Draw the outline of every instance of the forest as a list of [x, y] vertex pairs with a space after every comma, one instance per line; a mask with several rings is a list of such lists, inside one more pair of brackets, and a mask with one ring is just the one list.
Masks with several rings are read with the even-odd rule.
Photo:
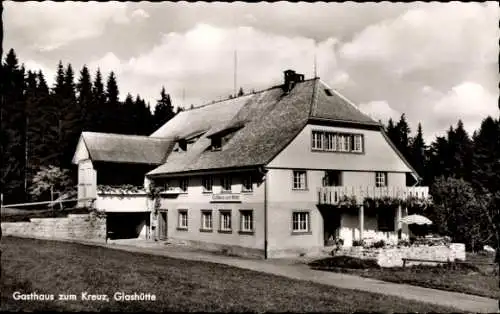
[[[149, 135], [181, 110], [179, 106], [176, 111], [166, 90], [162, 88], [153, 110], [140, 95], [127, 94], [123, 102], [119, 100], [118, 79], [114, 73], [102, 73], [98, 70], [92, 75], [84, 65], [77, 74], [70, 64], [59, 62], [54, 86], [48, 86], [43, 72], [26, 70], [12, 48], [2, 61], [0, 69], [1, 123], [1, 183], [4, 204], [31, 201], [30, 189], [34, 175], [43, 167], [51, 166], [67, 170], [75, 181], [76, 168], [71, 162], [77, 142], [82, 131], [89, 131], [128, 134]], [[413, 133], [404, 113], [398, 121], [389, 120], [385, 128], [387, 135], [422, 178], [420, 185], [429, 186], [434, 203], [422, 212], [432, 219], [440, 233], [449, 235], [472, 248], [488, 243], [497, 247], [499, 242], [500, 176], [500, 123], [498, 117], [485, 117], [479, 128], [471, 136], [466, 132], [462, 121], [458, 120], [455, 126], [450, 126], [445, 135], [437, 137], [429, 144], [425, 143], [421, 123]]]

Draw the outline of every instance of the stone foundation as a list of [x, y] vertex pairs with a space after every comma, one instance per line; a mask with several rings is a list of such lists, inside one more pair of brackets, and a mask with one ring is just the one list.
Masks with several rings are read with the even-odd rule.
[[106, 238], [106, 217], [98, 217], [93, 214], [69, 214], [68, 217], [58, 218], [31, 218], [29, 222], [9, 222], [1, 223], [2, 233], [5, 236], [16, 236], [40, 238], [63, 239], [102, 239], [104, 242]]
[[[448, 261], [452, 262], [456, 260], [465, 260], [465, 245], [461, 243], [452, 243], [448, 245], [430, 246], [423, 245], [419, 246], [383, 248], [375, 249], [367, 249], [360, 247], [343, 248], [336, 253], [336, 255], [341, 255], [364, 259], [375, 259], [381, 267], [403, 267], [403, 258], [410, 258], [426, 260], [433, 260], [445, 262]], [[405, 262], [407, 266], [422, 264], [437, 265], [438, 263], [415, 261], [411, 261]]]

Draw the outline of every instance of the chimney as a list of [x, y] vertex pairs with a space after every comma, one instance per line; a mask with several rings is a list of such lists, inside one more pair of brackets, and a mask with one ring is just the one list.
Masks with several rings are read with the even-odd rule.
[[294, 71], [295, 70], [288, 70], [284, 71], [284, 84], [283, 88], [285, 92], [286, 93], [290, 92], [293, 88], [297, 82], [301, 82], [304, 81], [304, 76], [303, 74], [299, 74]]

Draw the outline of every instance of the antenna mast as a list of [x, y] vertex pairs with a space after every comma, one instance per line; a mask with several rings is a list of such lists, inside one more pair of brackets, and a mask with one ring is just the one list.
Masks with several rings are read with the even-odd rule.
[[237, 94], [237, 52], [235, 49], [234, 54], [234, 96], [238, 95]]
[[316, 54], [316, 50], [315, 48], [314, 55], [314, 78], [317, 78], [317, 59]]

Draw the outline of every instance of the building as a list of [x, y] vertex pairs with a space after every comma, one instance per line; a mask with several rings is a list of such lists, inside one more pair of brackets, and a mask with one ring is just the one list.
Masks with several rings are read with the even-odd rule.
[[[283, 84], [258, 92], [217, 102], [180, 113], [148, 137], [126, 136], [91, 133], [82, 133], [74, 161], [80, 168], [79, 197], [97, 196], [96, 207], [111, 213], [121, 212], [121, 219], [133, 221], [137, 235], [148, 239], [185, 241], [193, 245], [246, 255], [272, 257], [313, 254], [341, 238], [346, 246], [352, 245], [353, 241], [365, 238], [395, 240], [408, 236], [408, 231], [398, 220], [406, 213], [403, 207], [372, 210], [366, 210], [364, 200], [390, 196], [394, 198], [426, 197], [428, 189], [424, 187], [406, 187], [407, 175], [413, 176], [416, 185], [419, 179], [418, 175], [385, 135], [381, 125], [363, 113], [351, 102], [317, 78], [305, 80], [303, 75], [286, 70]], [[100, 176], [93, 165], [102, 161], [129, 166], [151, 168], [145, 173], [145, 189], [149, 189], [151, 184], [164, 189], [156, 203], [147, 199], [145, 191], [118, 193], [111, 191], [94, 191]], [[135, 215], [141, 212], [151, 215]]]

